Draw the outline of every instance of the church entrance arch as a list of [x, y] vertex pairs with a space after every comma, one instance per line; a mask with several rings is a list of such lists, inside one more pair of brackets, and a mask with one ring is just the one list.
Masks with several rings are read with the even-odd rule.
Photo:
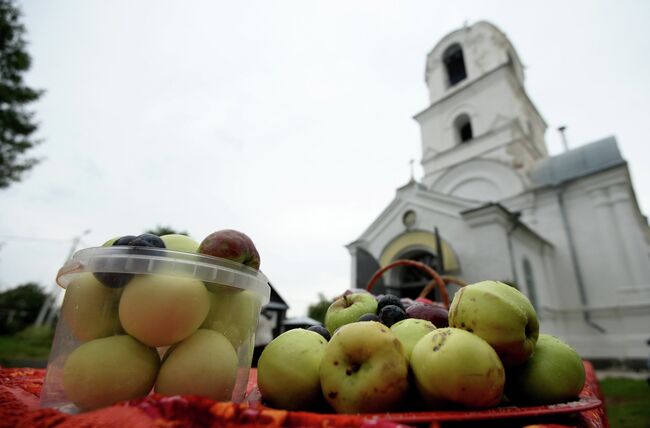
[[[411, 230], [398, 235], [386, 245], [379, 259], [380, 266], [384, 267], [397, 260], [403, 259], [419, 261], [439, 271], [439, 257], [436, 250], [436, 243], [434, 233], [422, 230]], [[402, 297], [417, 298], [422, 289], [431, 279], [427, 273], [418, 268], [406, 266], [398, 266], [389, 270], [384, 277], [386, 292]], [[460, 270], [457, 258], [451, 246], [441, 236], [440, 241], [442, 253], [442, 260], [444, 264], [444, 273], [456, 275]], [[431, 293], [428, 298], [438, 298], [437, 294]]]

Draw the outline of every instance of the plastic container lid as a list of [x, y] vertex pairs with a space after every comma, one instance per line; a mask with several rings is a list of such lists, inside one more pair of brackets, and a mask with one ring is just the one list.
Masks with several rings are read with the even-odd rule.
[[174, 251], [164, 249], [148, 247], [116, 246], [112, 247], [96, 247], [79, 250], [72, 257], [58, 272], [56, 281], [61, 287], [66, 288], [76, 274], [83, 272], [100, 272], [142, 274], [154, 274], [194, 278], [202, 281], [224, 285], [254, 292], [260, 296], [262, 305], [268, 303], [270, 298], [270, 288], [267, 277], [260, 271], [248, 267], [232, 261], [207, 255]]

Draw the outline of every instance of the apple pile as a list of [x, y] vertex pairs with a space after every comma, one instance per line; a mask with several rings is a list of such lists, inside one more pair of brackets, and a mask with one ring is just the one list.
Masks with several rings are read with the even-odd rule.
[[[218, 400], [230, 400], [235, 386], [239, 363], [238, 353], [253, 337], [259, 312], [260, 300], [252, 292], [214, 283], [205, 283], [192, 277], [183, 277], [161, 274], [142, 274], [99, 272], [86, 272], [77, 275], [68, 286], [62, 308], [62, 319], [78, 346], [67, 356], [63, 368], [62, 383], [65, 396], [81, 410], [91, 410], [121, 401], [145, 396], [152, 390], [165, 395], [187, 394], [200, 395]], [[106, 242], [103, 246], [130, 246], [135, 254], [146, 254], [147, 248], [162, 248], [172, 251], [195, 253], [224, 258], [258, 270], [260, 257], [251, 239], [243, 233], [233, 230], [222, 230], [208, 235], [200, 244], [187, 236], [178, 234], [159, 236], [148, 234], [115, 238]]]
[[584, 385], [585, 373], [580, 356], [569, 345], [550, 335], [540, 334], [537, 316], [529, 300], [516, 289], [498, 281], [484, 281], [463, 287], [454, 296], [444, 323], [436, 324], [430, 321], [442, 313], [434, 302], [424, 300], [412, 302], [392, 296], [374, 296], [364, 290], [346, 293], [334, 301], [327, 310], [324, 327], [290, 330], [277, 337], [264, 350], [258, 363], [258, 384], [263, 400], [270, 406], [291, 410], [334, 411], [338, 413], [370, 413], [455, 408], [480, 409], [491, 408], [508, 401], [517, 405], [543, 405], [569, 401], [577, 398]]

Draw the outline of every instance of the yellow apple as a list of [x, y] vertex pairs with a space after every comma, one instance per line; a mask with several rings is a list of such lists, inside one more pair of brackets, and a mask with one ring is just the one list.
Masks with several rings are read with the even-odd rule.
[[321, 392], [319, 369], [327, 344], [326, 340], [318, 333], [299, 328], [287, 331], [277, 337], [265, 347], [259, 359], [257, 368], [258, 384], [263, 399], [272, 406], [280, 409], [295, 410], [306, 410], [315, 408], [324, 401]]
[[373, 321], [363, 321], [346, 324], [339, 328], [328, 343], [320, 367], [320, 377], [322, 393], [330, 405], [339, 413], [348, 413], [381, 412], [395, 410], [399, 407], [408, 390], [408, 381], [409, 365], [403, 345], [397, 337], [383, 324]]
[[147, 347], [128, 335], [123, 335], [95, 339], [81, 345], [72, 352], [66, 360], [63, 370], [63, 387], [66, 397], [82, 410], [90, 410], [111, 405], [119, 401], [133, 399], [146, 396], [152, 388], [154, 384], [159, 365], [159, 359], [155, 349]]
[[96, 279], [92, 273], [86, 272], [77, 275], [66, 288], [65, 296], [61, 311], [62, 318], [76, 339], [82, 342], [118, 334], [121, 330], [118, 315], [118, 306], [120, 295], [122, 290], [106, 287]]
[[172, 345], [186, 338], [195, 332], [204, 321], [209, 309], [209, 294], [202, 282], [196, 279], [161, 275], [136, 275], [124, 288], [119, 305], [119, 317], [124, 330], [148, 346], [157, 347]]
[[238, 360], [236, 352], [229, 341], [221, 334], [212, 330], [200, 329], [192, 335], [166, 351], [156, 382], [155, 391], [164, 395], [197, 395], [224, 401], [231, 400], [237, 376]]
[[417, 389], [425, 402], [434, 407], [440, 407], [451, 404], [474, 408], [487, 408], [496, 406], [500, 401], [503, 393], [505, 378], [504, 368], [497, 354], [489, 344], [478, 336], [463, 330], [454, 328], [443, 328], [432, 331], [419, 340], [413, 349], [410, 362], [416, 382]]

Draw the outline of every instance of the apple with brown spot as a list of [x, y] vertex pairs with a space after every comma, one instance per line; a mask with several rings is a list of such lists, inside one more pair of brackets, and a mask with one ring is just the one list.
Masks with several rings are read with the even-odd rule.
[[320, 366], [320, 379], [323, 395], [330, 405], [339, 413], [358, 413], [381, 412], [396, 410], [400, 407], [408, 391], [409, 364], [404, 347], [398, 337], [393, 334], [389, 328], [379, 322], [367, 321], [347, 324], [339, 328], [328, 343]]

